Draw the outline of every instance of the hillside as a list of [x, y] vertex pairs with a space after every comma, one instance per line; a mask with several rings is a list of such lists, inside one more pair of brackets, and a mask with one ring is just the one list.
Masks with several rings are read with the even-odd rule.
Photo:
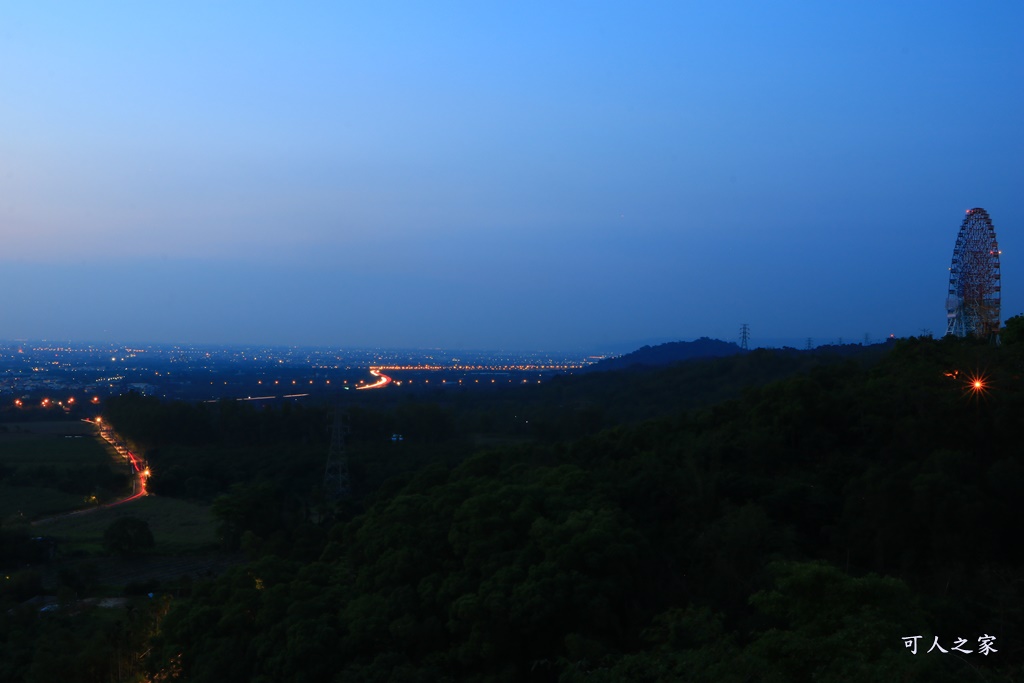
[[690, 360], [714, 358], [739, 354], [744, 352], [737, 344], [704, 337], [691, 342], [678, 341], [653, 346], [646, 346], [624, 355], [603, 360], [589, 367], [589, 371], [605, 371], [631, 368], [637, 366], [662, 366]]
[[[167, 495], [186, 495], [198, 477], [215, 498], [222, 545], [248, 553], [250, 563], [195, 586], [174, 584], [168, 611], [149, 643], [148, 674], [197, 681], [359, 680], [364, 681], [821, 681], [897, 680], [930, 682], [1014, 680], [1024, 661], [1024, 550], [1010, 541], [1024, 535], [1024, 520], [1016, 511], [1024, 486], [1018, 418], [1024, 408], [1024, 345], [1004, 340], [1002, 348], [954, 339], [906, 339], [863, 361], [767, 352], [681, 364], [673, 371], [704, 372], [710, 386], [731, 376], [733, 398], [668, 411], [640, 423], [612, 410], [600, 424], [577, 423], [574, 435], [552, 435], [521, 419], [524, 408], [545, 416], [554, 395], [579, 381], [595, 399], [628, 402], [654, 385], [631, 385], [635, 372], [593, 373], [564, 384], [493, 396], [494, 432], [488, 447], [475, 447], [468, 431], [487, 406], [402, 404], [386, 412], [352, 411], [351, 471], [358, 493], [334, 507], [311, 491], [323, 470], [325, 411], [257, 412], [234, 405], [176, 406], [131, 397], [111, 414], [152, 441]], [[0, 674], [19, 681], [35, 660], [11, 640]], [[72, 670], [84, 655], [66, 632], [60, 661]], [[948, 651], [960, 637], [973, 653], [954, 657], [925, 653], [935, 640]], [[689, 387], [663, 382], [661, 400], [680, 404]], [[7, 626], [40, 639], [46, 626], [39, 620]], [[407, 441], [394, 445], [385, 435], [402, 423]], [[741, 386], [746, 379], [781, 371], [788, 376]], [[916, 657], [903, 643], [920, 635]], [[191, 424], [191, 443], [174, 424]], [[984, 369], [980, 388], [966, 381]]]

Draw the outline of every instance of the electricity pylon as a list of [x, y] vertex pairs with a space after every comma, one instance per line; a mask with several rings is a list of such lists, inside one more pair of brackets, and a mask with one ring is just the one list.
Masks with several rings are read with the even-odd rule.
[[324, 478], [324, 495], [328, 501], [335, 502], [350, 495], [351, 489], [347, 455], [345, 449], [345, 437], [349, 431], [347, 420], [339, 408], [334, 415], [331, 442], [326, 464]]

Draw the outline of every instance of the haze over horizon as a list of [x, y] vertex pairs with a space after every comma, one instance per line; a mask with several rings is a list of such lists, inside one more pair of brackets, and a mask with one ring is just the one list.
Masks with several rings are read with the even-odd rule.
[[741, 323], [750, 323], [754, 346], [768, 339], [859, 340], [944, 332], [947, 268], [964, 210], [981, 206], [990, 212], [1003, 253], [1003, 319], [1024, 311], [1016, 262], [1024, 213], [1017, 194], [1024, 180], [1022, 6], [1015, 4], [656, 3], [639, 7], [615, 3], [391, 4], [345, 8], [312, 2], [273, 7], [241, 3], [152, 5], [49, 3], [0, 7], [0, 287], [0, 338], [425, 348], [592, 349], [643, 339], [737, 338]]

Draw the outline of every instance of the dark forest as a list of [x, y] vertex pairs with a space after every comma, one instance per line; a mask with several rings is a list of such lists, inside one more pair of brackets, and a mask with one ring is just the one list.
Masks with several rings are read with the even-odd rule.
[[598, 372], [500, 392], [349, 399], [343, 406], [351, 494], [335, 502], [322, 487], [333, 406], [294, 404], [262, 409], [228, 400], [213, 404], [168, 403], [130, 393], [107, 402], [104, 416], [153, 466], [152, 493], [212, 503], [221, 551], [242, 558], [224, 572], [200, 581], [165, 581], [144, 588], [154, 597], [121, 615], [71, 609], [44, 615], [19, 605], [33, 593], [32, 569], [21, 570], [27, 531], [3, 529], [3, 551], [13, 572], [0, 599], [0, 680], [50, 681], [58, 671], [80, 671], [74, 680], [291, 681], [820, 681], [1010, 681], [1024, 678], [1024, 518], [1018, 510], [1024, 489], [1020, 426], [1024, 408], [1022, 319], [1013, 318], [998, 345], [965, 339], [910, 338], [852, 353], [761, 351], [658, 368]]

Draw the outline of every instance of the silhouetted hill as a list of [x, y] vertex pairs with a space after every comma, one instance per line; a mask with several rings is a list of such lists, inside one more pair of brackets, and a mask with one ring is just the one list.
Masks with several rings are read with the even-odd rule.
[[714, 358], [736, 355], [744, 352], [737, 344], [704, 337], [691, 342], [671, 342], [652, 347], [646, 346], [627, 354], [601, 361], [590, 367], [590, 371], [603, 371], [623, 369], [639, 366], [662, 366], [688, 360]]

